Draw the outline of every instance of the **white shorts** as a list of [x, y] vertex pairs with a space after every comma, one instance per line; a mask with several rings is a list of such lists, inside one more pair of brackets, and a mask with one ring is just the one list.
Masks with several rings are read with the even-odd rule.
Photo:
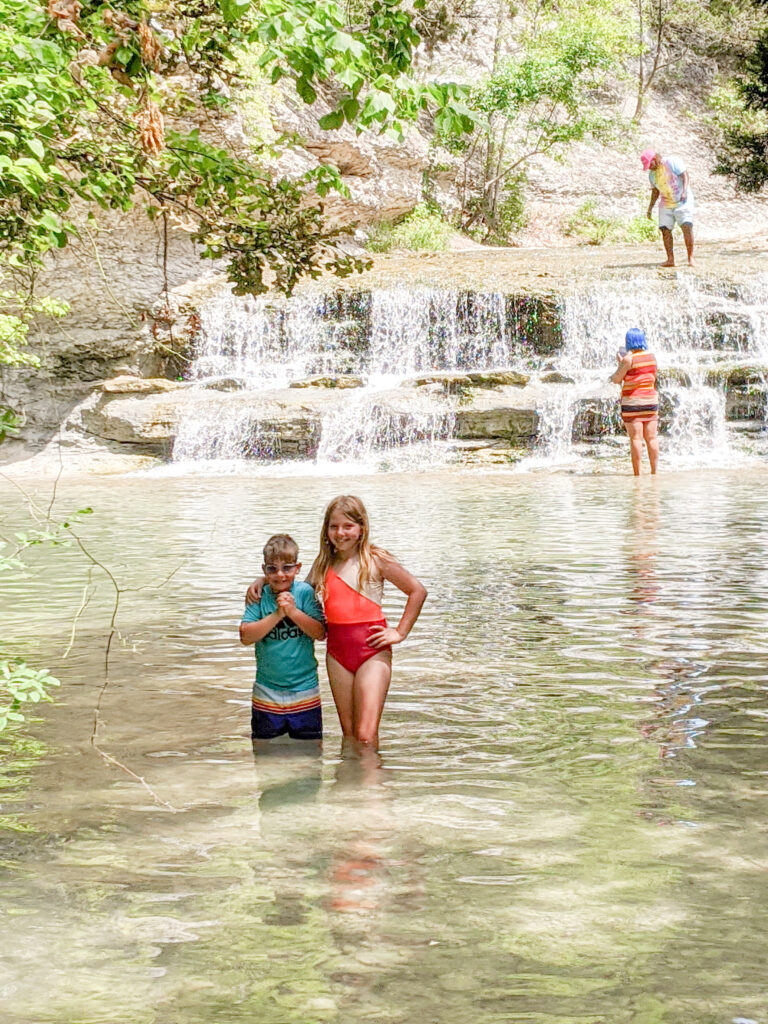
[[675, 224], [693, 224], [693, 207], [688, 204], [681, 204], [673, 208], [667, 207], [659, 207], [658, 214], [659, 229], [667, 228], [671, 230]]

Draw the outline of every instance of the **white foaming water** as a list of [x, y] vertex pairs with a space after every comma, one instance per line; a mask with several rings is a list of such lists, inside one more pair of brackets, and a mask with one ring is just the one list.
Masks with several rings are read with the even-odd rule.
[[360, 470], [442, 464], [450, 453], [445, 443], [451, 437], [454, 420], [453, 402], [429, 388], [400, 387], [405, 380], [425, 371], [492, 368], [510, 365], [514, 357], [505, 320], [505, 301], [502, 295], [403, 287], [372, 292], [296, 298], [280, 306], [264, 301], [221, 296], [201, 310], [201, 331], [189, 376], [194, 383], [222, 377], [237, 379], [253, 399], [244, 407], [242, 396], [211, 401], [210, 392], [202, 391], [181, 420], [172, 455], [175, 463], [221, 462], [223, 469], [240, 459], [274, 462], [285, 454], [275, 423], [274, 405], [266, 411], [264, 400], [280, 401], [277, 391], [302, 378], [319, 375], [353, 374], [363, 377], [366, 386], [327, 394], [327, 408], [321, 409], [313, 447], [317, 466], [343, 465]]
[[[726, 423], [726, 394], [713, 375], [726, 363], [768, 364], [768, 279], [757, 279], [743, 287], [718, 290], [685, 273], [678, 278], [601, 281], [568, 293], [561, 307], [562, 347], [559, 353], [539, 352], [518, 332], [505, 295], [403, 287], [325, 296], [303, 296], [279, 303], [223, 296], [203, 307], [187, 412], [180, 423], [173, 454], [175, 463], [259, 466], [288, 458], [290, 468], [361, 471], [440, 464], [449, 457], [458, 398], [446, 396], [441, 387], [403, 385], [410, 379], [430, 372], [505, 369], [531, 374], [540, 426], [534, 453], [519, 465], [523, 469], [585, 462], [573, 438], [621, 433], [616, 386], [607, 381], [627, 328], [642, 327], [659, 364], [663, 395], [662, 422], [668, 423], [663, 456], [671, 466], [717, 465], [734, 459]], [[290, 383], [312, 375], [360, 375], [365, 386], [343, 391], [283, 392]], [[244, 389], [227, 395], [194, 388], [213, 377], [237, 378]], [[541, 373], [554, 370], [572, 382], [541, 384]]]
[[459, 293], [442, 289], [409, 289], [403, 287], [372, 292], [369, 373], [405, 377], [429, 370], [480, 370], [510, 366], [514, 356], [507, 328], [504, 296], [492, 293]]
[[350, 397], [349, 401], [333, 410], [324, 418], [317, 456], [318, 465], [346, 464], [369, 469], [383, 459], [388, 468], [414, 468], [422, 464], [436, 465], [446, 460], [447, 450], [445, 443], [452, 435], [455, 416], [452, 405], [444, 399], [420, 392], [407, 398], [374, 388], [367, 388]]
[[664, 447], [664, 461], [677, 467], [729, 464], [742, 456], [732, 448], [726, 425], [725, 389], [712, 381], [713, 372], [730, 362], [768, 362], [768, 280], [758, 279], [746, 287], [718, 291], [687, 275], [675, 280], [604, 281], [569, 293], [561, 310], [563, 350], [553, 362], [562, 373], [575, 378], [575, 383], [541, 406], [537, 465], [543, 458], [554, 464], [573, 461], [573, 426], [580, 409], [610, 399], [616, 411], [602, 414], [607, 427], [617, 415], [616, 386], [605, 383], [615, 365], [617, 351], [628, 328], [641, 327], [657, 360], [666, 400], [662, 402], [661, 417], [669, 422]]

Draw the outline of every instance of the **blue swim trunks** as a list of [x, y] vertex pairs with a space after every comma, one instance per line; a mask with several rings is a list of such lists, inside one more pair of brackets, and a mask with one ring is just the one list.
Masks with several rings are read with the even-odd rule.
[[287, 733], [292, 739], [322, 739], [322, 715], [320, 698], [318, 689], [299, 693], [287, 691], [282, 701], [274, 690], [269, 691], [256, 685], [252, 699], [251, 722], [252, 738], [257, 739], [271, 739]]

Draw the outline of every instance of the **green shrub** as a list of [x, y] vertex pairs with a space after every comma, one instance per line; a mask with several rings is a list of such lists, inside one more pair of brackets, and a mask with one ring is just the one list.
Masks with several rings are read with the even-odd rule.
[[564, 234], [581, 239], [583, 244], [598, 245], [609, 243], [619, 243], [638, 244], [655, 240], [657, 233], [657, 223], [644, 216], [636, 216], [628, 220], [599, 214], [598, 209], [599, 201], [595, 198], [590, 198], [581, 204], [575, 212], [568, 217], [564, 224]]
[[366, 246], [371, 252], [386, 253], [394, 250], [423, 251], [446, 251], [453, 229], [438, 210], [422, 202], [402, 219], [393, 223], [382, 223], [373, 227]]
[[23, 424], [23, 418], [9, 407], [0, 406], [0, 443], [7, 437], [18, 435]]
[[625, 229], [624, 240], [629, 243], [639, 243], [655, 241], [658, 235], [658, 226], [656, 222], [644, 216], [636, 216], [627, 222]]
[[512, 236], [519, 234], [525, 227], [528, 219], [525, 207], [525, 187], [527, 183], [527, 176], [523, 172], [513, 177], [505, 186], [497, 208], [495, 218], [496, 230], [489, 235], [487, 241], [491, 243], [507, 244]]
[[574, 213], [569, 216], [564, 225], [564, 234], [578, 238], [585, 244], [598, 245], [617, 240], [621, 229], [621, 222], [618, 218], [603, 216], [598, 213], [598, 200], [593, 197], [583, 202]]

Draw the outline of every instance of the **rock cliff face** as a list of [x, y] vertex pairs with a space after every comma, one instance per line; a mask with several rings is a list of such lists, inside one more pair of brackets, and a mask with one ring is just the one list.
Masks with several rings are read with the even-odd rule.
[[[540, 435], [541, 409], [557, 407], [569, 388], [568, 383], [548, 382], [512, 374], [454, 373], [407, 379], [400, 386], [370, 395], [362, 402], [330, 378], [294, 389], [228, 390], [158, 380], [124, 377], [102, 383], [73, 411], [66, 425], [70, 437], [79, 434], [104, 442], [112, 442], [163, 458], [169, 458], [186, 422], [193, 419], [205, 425], [232, 423], [237, 434], [236, 444], [228, 446], [227, 455], [242, 458], [314, 459], [318, 454], [325, 424], [335, 415], [351, 407], [356, 415], [374, 422], [380, 431], [406, 432], [415, 408], [420, 408], [418, 391], [441, 399], [436, 407], [445, 424], [445, 435], [459, 441], [502, 443], [510, 448], [531, 447]], [[768, 405], [768, 366], [727, 363], [716, 381], [723, 390], [728, 421], [763, 421]], [[570, 440], [591, 440], [622, 430], [614, 387], [607, 382], [591, 389], [588, 397], [571, 397]], [[677, 374], [668, 371], [660, 382], [662, 431], [668, 426], [678, 400]], [[208, 456], [223, 454], [208, 447]]]

